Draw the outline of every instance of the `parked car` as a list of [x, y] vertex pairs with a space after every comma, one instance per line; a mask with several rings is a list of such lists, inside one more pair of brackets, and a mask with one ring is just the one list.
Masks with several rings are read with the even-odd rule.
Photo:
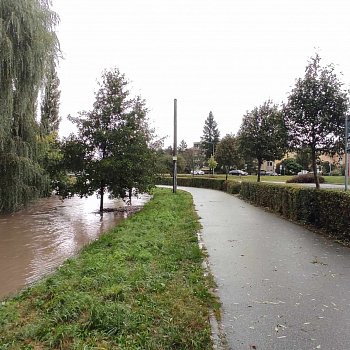
[[281, 175], [275, 172], [269, 171], [271, 172], [266, 172], [266, 174], [264, 175], [271, 176], [279, 176]]
[[248, 173], [242, 170], [234, 169], [235, 170], [230, 170], [229, 173], [231, 175], [241, 176], [245, 176], [249, 174]]
[[197, 175], [204, 175], [205, 174], [204, 171], [200, 170], [195, 170], [190, 172], [192, 173], [190, 174]]

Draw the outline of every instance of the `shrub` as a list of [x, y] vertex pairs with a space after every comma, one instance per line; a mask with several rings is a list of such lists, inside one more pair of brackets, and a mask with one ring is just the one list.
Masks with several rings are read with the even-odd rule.
[[[315, 183], [314, 174], [312, 173], [306, 173], [308, 174], [303, 174], [295, 176], [290, 179], [289, 179], [285, 182], [290, 183]], [[325, 181], [324, 177], [318, 175], [319, 181], [319, 183], [324, 183]]]
[[[220, 179], [203, 177], [177, 177], [177, 185], [179, 186], [190, 187], [205, 188], [219, 190], [227, 192], [231, 194], [238, 194], [240, 191], [241, 183], [234, 181], [225, 181], [224, 179]], [[172, 186], [173, 182], [172, 177], [162, 177], [158, 182], [158, 184], [163, 185], [168, 185]]]
[[224, 191], [230, 194], [239, 194], [240, 192], [241, 187], [241, 183], [237, 181], [225, 181], [223, 185], [223, 191]]
[[286, 218], [304, 223], [313, 225], [319, 228], [322, 228], [334, 236], [344, 239], [349, 240], [350, 236], [348, 229], [350, 225], [350, 195], [344, 192], [323, 190], [318, 190], [314, 188], [300, 188], [264, 183], [260, 183], [242, 182], [240, 194], [242, 198], [262, 207], [266, 207], [276, 213], [280, 214]]

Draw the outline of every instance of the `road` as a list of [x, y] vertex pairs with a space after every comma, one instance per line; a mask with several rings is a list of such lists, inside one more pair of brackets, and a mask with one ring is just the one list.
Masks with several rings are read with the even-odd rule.
[[336, 350], [350, 349], [350, 250], [321, 236], [245, 202], [227, 193], [205, 189], [183, 187], [182, 189], [191, 193], [203, 227], [202, 237], [209, 255], [210, 268], [218, 285], [218, 294], [222, 303], [222, 325], [227, 341], [229, 349], [288, 350], [296, 349], [305, 350], [317, 349]]

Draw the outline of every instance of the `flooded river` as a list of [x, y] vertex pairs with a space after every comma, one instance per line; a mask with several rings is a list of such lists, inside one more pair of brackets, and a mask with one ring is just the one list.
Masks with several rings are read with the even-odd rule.
[[[124, 202], [120, 200], [112, 200], [105, 198], [104, 208], [122, 209], [118, 211], [105, 212], [102, 217], [98, 212], [99, 202], [95, 195], [88, 198], [80, 198], [76, 197], [62, 201], [56, 197], [41, 199], [22, 211], [9, 215], [0, 215], [0, 299], [14, 293], [27, 285], [36, 281], [51, 271], [65, 260], [75, 254], [85, 245], [95, 239], [103, 232], [114, 226], [128, 215], [128, 211], [123, 211]], [[132, 201], [133, 206], [141, 206], [150, 198], [145, 195], [138, 199], [134, 197]]]

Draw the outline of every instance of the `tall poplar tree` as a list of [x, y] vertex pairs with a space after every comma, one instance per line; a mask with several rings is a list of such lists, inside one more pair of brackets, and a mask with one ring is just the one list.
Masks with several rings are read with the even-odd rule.
[[65, 169], [62, 168], [61, 163], [63, 156], [61, 150], [61, 146], [58, 134], [61, 118], [59, 114], [60, 96], [61, 93], [59, 87], [60, 82], [57, 75], [55, 62], [54, 61], [49, 65], [42, 93], [41, 107], [40, 132], [41, 156], [40, 163], [50, 178], [51, 189], [56, 190], [58, 184], [62, 182], [66, 177]]
[[61, 120], [59, 113], [60, 98], [61, 92], [59, 88], [60, 81], [57, 75], [55, 64], [55, 62], [51, 62], [49, 67], [43, 91], [43, 94], [41, 104], [41, 118], [40, 123], [41, 131], [42, 135], [46, 135], [50, 134], [54, 132], [57, 133], [59, 129], [59, 125]]
[[0, 0], [0, 7], [0, 211], [12, 211], [19, 208], [33, 198], [42, 195], [47, 191], [48, 178], [38, 162], [39, 152], [38, 142], [39, 126], [36, 120], [36, 102], [50, 62], [55, 59], [59, 50], [57, 38], [54, 29], [58, 21], [56, 14], [51, 11], [47, 0]]

